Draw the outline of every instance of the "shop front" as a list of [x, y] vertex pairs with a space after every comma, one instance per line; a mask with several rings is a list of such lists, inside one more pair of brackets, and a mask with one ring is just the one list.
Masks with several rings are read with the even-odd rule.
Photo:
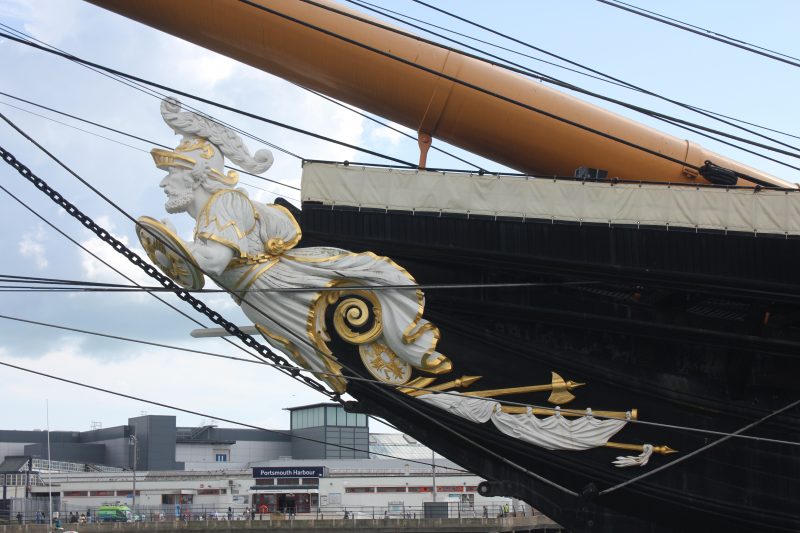
[[319, 505], [319, 479], [324, 476], [324, 467], [259, 467], [253, 468], [254, 484], [251, 488], [252, 511], [259, 517], [277, 512], [289, 515], [316, 512]]

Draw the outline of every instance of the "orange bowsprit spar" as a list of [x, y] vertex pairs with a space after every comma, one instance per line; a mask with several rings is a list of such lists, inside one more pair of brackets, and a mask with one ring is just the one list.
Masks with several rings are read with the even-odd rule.
[[608, 176], [628, 180], [707, 183], [697, 170], [706, 161], [773, 185], [792, 187], [787, 182], [707, 150], [697, 144], [661, 132], [504, 69], [425, 42], [409, 35], [367, 23], [379, 21], [326, 0], [89, 0], [98, 5], [273, 74], [526, 173], [571, 176], [579, 166], [607, 170]]

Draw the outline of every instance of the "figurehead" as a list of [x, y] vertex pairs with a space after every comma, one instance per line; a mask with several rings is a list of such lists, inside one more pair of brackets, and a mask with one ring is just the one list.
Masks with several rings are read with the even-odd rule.
[[173, 151], [156, 148], [150, 151], [156, 165], [160, 169], [168, 171], [176, 167], [205, 174], [206, 178], [227, 187], [234, 187], [238, 182], [238, 173], [232, 170], [226, 174], [224, 171], [225, 157], [251, 173], [261, 174], [270, 168], [274, 160], [272, 153], [265, 149], [259, 150], [252, 156], [239, 135], [230, 128], [197, 113], [182, 111], [180, 102], [173, 98], [165, 98], [161, 104], [161, 113], [164, 120], [176, 134], [184, 136], [181, 142]]

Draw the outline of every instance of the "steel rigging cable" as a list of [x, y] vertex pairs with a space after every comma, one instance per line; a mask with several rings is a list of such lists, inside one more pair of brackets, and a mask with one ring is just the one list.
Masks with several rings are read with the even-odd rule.
[[[59, 325], [0, 314], [1, 319], [19, 322], [116, 340], [168, 349], [240, 362], [265, 365], [276, 368], [289, 368], [281, 365], [260, 360], [247, 359], [206, 351], [104, 333]], [[704, 428], [700, 428], [635, 419], [631, 418], [625, 421], [629, 423], [650, 426], [665, 429], [669, 429], [713, 435], [733, 437], [760, 442], [793, 446], [800, 446], [800, 442], [711, 430]], [[493, 397], [477, 396], [473, 399], [481, 401], [500, 402], [507, 405], [523, 407], [529, 407], [533, 409], [546, 409], [559, 412], [564, 416], [574, 415], [583, 416], [587, 415], [587, 410], [548, 406], [505, 400], [500, 400]], [[354, 376], [348, 376], [355, 381], [370, 382], [393, 390], [396, 386], [373, 379]], [[449, 396], [461, 394], [451, 391], [428, 391], [432, 394]], [[603, 415], [592, 412], [593, 417], [601, 419], [619, 419], [619, 417]], [[420, 391], [427, 391], [423, 388], [404, 384], [404, 388]], [[312, 372], [302, 368], [301, 372]]]
[[[672, 121], [674, 125], [684, 128], [684, 124], [788, 156], [800, 158], [800, 153], [792, 152], [760, 143], [671, 116], [599, 94], [525, 68], [517, 68], [515, 63], [505, 64], [499, 64], [478, 56], [431, 41], [410, 33], [388, 26], [321, 4], [312, 0], [300, 0], [306, 3], [343, 16], [453, 52], [520, 74], [528, 76], [534, 75], [541, 81], [619, 105], [659, 120]], [[379, 50], [375, 48], [287, 16], [279, 15], [287, 19], [379, 54], [443, 78], [479, 91], [492, 96], [538, 112], [543, 111], [504, 97], [496, 93], [482, 89], [475, 85], [464, 82], [442, 73], [405, 60], [397, 56]], [[728, 122], [721, 121], [725, 123], [771, 141], [788, 147], [794, 150], [798, 148], [778, 140]], [[568, 123], [599, 135], [599, 130], [588, 129], [582, 125], [564, 120], [560, 117], [546, 113], [541, 114]], [[612, 136], [600, 135], [646, 152], [645, 148]], [[249, 0], [239, 0], [240, 2], [259, 7], [274, 14], [279, 14], [278, 12], [253, 3]], [[641, 91], [677, 104], [681, 104], [642, 89]], [[796, 170], [800, 169], [780, 161], [773, 160], [780, 164]], [[488, 53], [482, 52], [491, 57], [498, 57]], [[460, 20], [467, 20], [456, 16], [452, 15]], [[715, 120], [722, 120], [715, 117], [709, 117]], [[469, 48], [473, 47], [459, 43]], [[662, 155], [658, 156], [671, 160]], [[658, 155], [653, 152], [648, 152], [654, 155]], [[444, 11], [434, 8], [438, 11]]]
[[[660, 152], [591, 127], [519, 101], [438, 71], [421, 65], [393, 54], [365, 44], [267, 7], [249, 0], [238, 0], [239, 2], [269, 13], [294, 23], [366, 50], [427, 73], [519, 107], [621, 144], [654, 156], [700, 172], [702, 168], [666, 155]], [[329, 7], [320, 5], [323, 9], [339, 13], [346, 17], [362, 20], [367, 24], [383, 26], [348, 13], [341, 12]], [[773, 184], [740, 174], [741, 178], [766, 187], [774, 187]], [[796, 157], [800, 155], [759, 144], [762, 147]], [[306, 3], [318, 5], [311, 0], [301, 0]], [[405, 33], [400, 30], [389, 28], [393, 32]], [[421, 37], [410, 35], [410, 37], [422, 41]], [[751, 141], [743, 140], [752, 144], [758, 144]]]
[[[288, 364], [284, 358], [276, 354], [266, 346], [258, 342], [253, 336], [243, 332], [236, 326], [179, 287], [169, 278], [161, 274], [83, 213], [56, 191], [52, 189], [40, 178], [36, 176], [0, 146], [0, 155], [24, 177], [66, 210], [86, 227], [141, 269], [164, 286], [172, 288], [177, 296], [188, 303], [250, 347], [256, 349], [263, 357], [292, 367], [291, 373], [304, 381], [306, 385], [341, 403], [341, 394], [329, 391], [319, 383], [310, 378], [300, 375], [299, 369]], [[414, 406], [406, 403], [398, 395], [372, 383], [368, 383], [376, 393], [384, 397], [388, 403], [409, 410], [467, 444], [492, 457], [530, 478], [538, 481], [567, 494], [577, 497], [577, 493], [542, 476], [490, 449]], [[99, 195], [128, 218], [132, 217], [97, 190], [10, 121], [0, 113], [1, 118], [76, 178]], [[346, 365], [339, 364], [351, 374], [356, 373]], [[172, 249], [180, 257], [184, 257], [181, 251]], [[259, 308], [252, 307], [258, 312], [267, 317]], [[239, 299], [247, 304], [246, 296]], [[310, 345], [310, 341], [304, 341]]]
[[[290, 431], [275, 430], [205, 413], [187, 409], [164, 403], [95, 386], [27, 368], [6, 362], [0, 360], [0, 365], [77, 386], [161, 407], [185, 413], [199, 416], [233, 424], [235, 425], [286, 436], [305, 441], [333, 446], [342, 449], [367, 453], [393, 459], [397, 459], [427, 466], [433, 466], [431, 463], [372, 451], [353, 447], [342, 444], [336, 444], [298, 435]], [[448, 467], [442, 467], [455, 472], [467, 473], [466, 470]]]
[[[800, 158], [800, 154], [793, 154], [737, 136], [668, 115], [594, 92], [528, 68], [520, 64], [434, 32], [417, 25], [406, 22], [397, 17], [385, 14], [382, 10], [371, 8], [357, 0], [347, 0], [353, 4], [439, 37], [503, 62], [499, 64], [489, 61], [485, 58], [447, 47], [433, 41], [424, 40], [426, 43], [460, 53], [468, 57], [520, 74], [531, 77], [550, 84], [627, 108], [655, 119], [670, 123], [680, 128], [689, 130], [688, 125], [773, 151]], [[791, 149], [798, 150], [795, 146], [762, 134], [720, 118], [719, 114], [703, 110], [666, 97], [612, 77], [605, 74], [608, 79], [598, 78], [679, 106], [725, 124]], [[371, 23], [391, 32], [392, 27], [384, 26], [373, 22]], [[324, 6], [311, 0], [302, 0], [308, 3], [324, 8]], [[326, 9], [348, 16], [348, 14], [330, 8]], [[354, 17], [369, 24], [370, 20]], [[581, 67], [588, 70], [595, 71], [586, 67]], [[411, 37], [417, 37], [410, 34], [405, 34]], [[772, 159], [780, 164], [785, 163]], [[758, 156], [762, 154], [750, 152]], [[796, 166], [791, 168], [799, 170]]]
[[416, 164], [396, 158], [362, 147], [341, 141], [252, 113], [183, 91], [154, 82], [82, 59], [63, 52], [53, 50], [4, 32], [0, 32], [0, 36], [51, 54], [57, 55], [74, 62], [93, 67], [118, 76], [154, 87], [182, 96], [186, 97], [260, 121], [299, 133], [384, 159], [398, 163], [410, 168], [416, 168]]
[[[412, 20], [485, 45], [546, 64], [564, 70], [607, 83], [653, 96], [686, 108], [690, 110], [704, 112], [778, 134], [800, 139], [800, 136], [778, 130], [689, 104], [676, 101], [621, 80], [618, 81], [610, 75], [602, 73], [595, 75], [552, 62], [488, 41], [419, 19], [363, 0], [344, 0], [365, 9], [373, 8], [372, 10], [381, 14], [390, 13], [400, 16], [405, 20]], [[577, 63], [572, 63], [586, 70], [593, 70]], [[554, 55], [552, 53], [542, 50], [545, 54]], [[442, 37], [453, 42], [457, 42], [444, 36]], [[436, 34], [427, 30], [422, 30], [429, 33]], [[411, 26], [408, 22], [402, 22]], [[569, 61], [565, 57], [563, 61]]]
[[756, 54], [800, 68], [800, 59], [778, 52], [773, 51], [763, 47], [751, 44], [744, 41], [705, 29], [641, 8], [619, 1], [614, 2], [607, 0], [596, 0], [601, 3], [619, 9], [689, 32]]
[[[167, 149], [171, 149], [171, 147], [95, 122], [61, 111], [0, 91], [0, 95], [64, 116], [128, 137], [156, 146]], [[149, 151], [130, 145], [121, 142], [111, 138], [86, 130], [77, 127], [31, 111], [5, 102], [0, 102], [8, 106], [56, 123], [102, 138], [145, 153], [149, 153]], [[225, 168], [291, 189], [299, 191], [300, 188], [289, 184], [252, 173], [226, 164]], [[241, 184], [250, 186], [256, 188], [261, 188], [245, 182], [240, 182]], [[260, 189], [278, 195], [278, 193], [264, 189]]]

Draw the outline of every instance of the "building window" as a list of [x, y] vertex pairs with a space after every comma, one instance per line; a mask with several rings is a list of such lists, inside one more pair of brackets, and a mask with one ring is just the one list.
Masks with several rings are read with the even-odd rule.
[[375, 492], [375, 488], [373, 487], [346, 487], [345, 490], [346, 493], [373, 493]]
[[216, 453], [215, 456], [215, 461], [218, 462], [227, 462], [227, 454], [225, 453]]
[[390, 492], [395, 493], [402, 492], [406, 492], [406, 486], [377, 486], [377, 493], [388, 493]]

